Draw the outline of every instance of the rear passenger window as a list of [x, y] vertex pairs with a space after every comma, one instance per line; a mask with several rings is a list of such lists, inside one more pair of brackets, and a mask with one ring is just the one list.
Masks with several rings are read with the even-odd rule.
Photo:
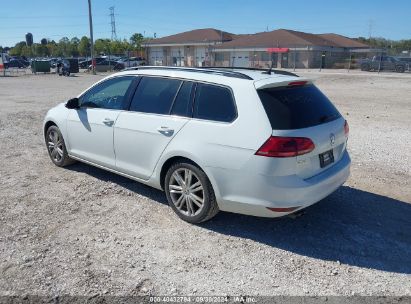
[[194, 83], [192, 82], [184, 82], [180, 89], [180, 90], [174, 102], [173, 108], [171, 112], [172, 115], [191, 117], [191, 111], [192, 113], [191, 104], [191, 96], [192, 90]]
[[194, 110], [194, 117], [196, 118], [217, 121], [226, 122], [230, 122], [234, 120], [236, 116], [236, 111], [233, 98], [230, 90], [226, 88], [218, 86], [198, 83], [196, 91], [196, 96]]
[[165, 114], [169, 114], [171, 109], [172, 104], [178, 90], [181, 84], [181, 80], [163, 78], [149, 77], [143, 77], [140, 82], [134, 96], [130, 106], [130, 111], [135, 111], [148, 113]]

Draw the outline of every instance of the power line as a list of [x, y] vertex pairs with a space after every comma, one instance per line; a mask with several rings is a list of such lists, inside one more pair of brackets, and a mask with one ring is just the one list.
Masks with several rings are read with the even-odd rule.
[[[0, 27], [3, 29], [25, 29], [29, 28], [31, 29], [35, 28], [37, 29], [50, 28], [50, 25], [33, 25], [27, 24], [29, 25], [20, 26], [4, 27]], [[85, 23], [86, 24], [68, 24], [54, 25], [51, 27], [56, 28], [65, 28], [82, 27], [86, 27], [89, 25]], [[97, 23], [94, 25], [105, 25], [108, 23]]]

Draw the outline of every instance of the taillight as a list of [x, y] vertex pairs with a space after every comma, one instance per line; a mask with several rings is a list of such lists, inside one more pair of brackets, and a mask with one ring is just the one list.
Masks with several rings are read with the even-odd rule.
[[345, 136], [348, 137], [349, 133], [349, 126], [347, 120], [345, 120], [344, 127]]
[[294, 81], [289, 83], [288, 82], [288, 86], [303, 86], [308, 83], [306, 82], [308, 81]]
[[305, 154], [310, 152], [314, 150], [315, 146], [311, 139], [307, 138], [299, 137], [283, 137], [271, 136], [261, 147], [255, 154], [256, 155], [264, 156], [269, 157], [293, 157]]

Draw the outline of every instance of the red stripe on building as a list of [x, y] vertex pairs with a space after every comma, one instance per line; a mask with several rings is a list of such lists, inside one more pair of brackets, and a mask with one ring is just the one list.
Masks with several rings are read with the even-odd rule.
[[267, 48], [267, 52], [270, 53], [285, 53], [289, 52], [289, 48]]

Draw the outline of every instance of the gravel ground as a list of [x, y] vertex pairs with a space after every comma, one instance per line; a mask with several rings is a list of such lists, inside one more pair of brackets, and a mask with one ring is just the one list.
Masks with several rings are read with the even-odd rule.
[[140, 295], [144, 294], [221, 295], [229, 294], [274, 295], [411, 295], [411, 75], [333, 72], [301, 72], [301, 74], [315, 79], [319, 87], [331, 98], [350, 123], [349, 149], [353, 160], [352, 174], [346, 185], [319, 203], [307, 209], [302, 216], [276, 219], [263, 219], [221, 212], [215, 219], [199, 226], [190, 225], [178, 219], [169, 207], [162, 192], [90, 166], [79, 164], [63, 169], [54, 166], [48, 157], [42, 136], [42, 120], [48, 108], [75, 95], [102, 77], [82, 74], [70, 78], [44, 75], [0, 78], [0, 278], [0, 295], [52, 295]]

